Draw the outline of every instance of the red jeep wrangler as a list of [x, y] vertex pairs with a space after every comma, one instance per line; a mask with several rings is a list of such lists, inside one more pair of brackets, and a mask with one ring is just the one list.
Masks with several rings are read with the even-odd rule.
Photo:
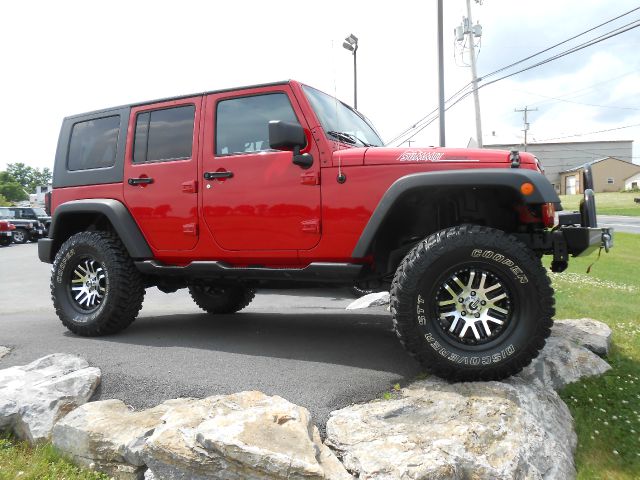
[[[554, 310], [553, 290], [540, 259], [543, 254], [553, 255], [552, 270], [563, 271], [570, 255], [581, 255], [611, 244], [611, 231], [597, 228], [593, 191], [587, 188], [581, 212], [555, 214], [561, 209], [558, 196], [542, 173], [535, 157], [527, 153], [445, 148], [387, 148], [365, 116], [332, 97], [294, 81], [203, 93], [118, 107], [64, 118], [55, 160], [52, 201], [53, 216], [49, 237], [38, 242], [40, 260], [53, 263], [51, 288], [55, 309], [63, 324], [76, 334], [90, 336], [115, 333], [132, 323], [140, 310], [146, 287], [155, 286], [166, 293], [187, 287], [198, 306], [212, 314], [229, 314], [248, 306], [259, 287], [354, 285], [375, 290], [390, 289], [394, 327], [402, 343], [427, 369], [443, 377], [462, 380], [499, 379], [518, 372], [538, 354], [550, 332]], [[592, 183], [587, 169], [586, 187]]]

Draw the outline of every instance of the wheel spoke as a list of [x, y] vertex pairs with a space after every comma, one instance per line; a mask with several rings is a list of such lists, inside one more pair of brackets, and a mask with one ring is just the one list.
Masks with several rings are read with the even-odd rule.
[[441, 301], [437, 304], [440, 306], [444, 306], [454, 304], [457, 302], [453, 299], [451, 299], [449, 300]]
[[467, 284], [467, 288], [471, 289], [473, 288], [473, 284], [475, 277], [476, 273], [474, 269], [470, 271], [469, 280]]
[[446, 282], [444, 285], [443, 285], [445, 289], [452, 297], [453, 298], [457, 297], [456, 293], [453, 290]]
[[496, 302], [500, 300], [504, 299], [508, 296], [504, 292], [499, 295], [489, 300], [492, 302]]
[[[451, 278], [460, 288], [464, 290], [466, 287], [466, 285], [455, 275], [454, 274], [452, 278]], [[455, 297], [455, 294], [454, 295]]]
[[496, 283], [490, 287], [486, 288], [484, 291], [485, 295], [490, 292], [491, 292], [496, 289], [500, 287], [502, 285], [498, 282]]
[[509, 311], [505, 309], [494, 305], [493, 305], [489, 308], [505, 315], [508, 315]]

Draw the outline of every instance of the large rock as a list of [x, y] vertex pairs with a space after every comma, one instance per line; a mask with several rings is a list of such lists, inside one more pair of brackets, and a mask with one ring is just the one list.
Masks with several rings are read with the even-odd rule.
[[202, 400], [189, 400], [169, 410], [163, 417], [163, 422], [148, 439], [143, 454], [144, 459], [156, 479], [189, 479], [196, 480], [212, 478], [227, 479], [344, 479], [351, 478], [332, 452], [321, 442], [317, 428], [313, 425], [308, 411], [277, 396], [270, 397], [258, 392], [242, 392], [234, 395], [209, 397]]
[[591, 351], [571, 341], [559, 336], [552, 335], [548, 338], [545, 346], [536, 359], [520, 373], [516, 377], [530, 383], [535, 383], [543, 387], [558, 390], [570, 383], [576, 382], [581, 378], [589, 376], [601, 375], [611, 368], [609, 364]]
[[10, 350], [9, 348], [4, 346], [0, 346], [0, 359], [1, 359], [5, 356], [10, 352]]
[[43, 357], [27, 365], [0, 370], [0, 430], [10, 430], [18, 437], [33, 443], [49, 439], [54, 425], [58, 420], [71, 411], [89, 400], [99, 383], [101, 374], [98, 368], [90, 367], [84, 359], [70, 354], [57, 353]]
[[584, 347], [597, 354], [603, 356], [608, 354], [610, 348], [612, 331], [609, 326], [601, 322], [586, 317], [581, 319], [556, 320], [552, 329], [552, 336], [559, 336]]
[[115, 478], [123, 480], [142, 479], [146, 468], [141, 456], [141, 451], [147, 438], [161, 422], [161, 418], [177, 401], [169, 401], [151, 409], [138, 412], [131, 411], [121, 400], [107, 400], [85, 404], [73, 411], [55, 425], [52, 437], [53, 444], [58, 450], [74, 460], [78, 464], [106, 473]]
[[576, 442], [570, 411], [554, 391], [527, 384], [520, 380], [510, 384], [495, 382], [450, 384], [437, 379], [414, 383], [402, 391], [401, 398], [352, 406], [331, 413], [327, 426], [327, 444], [337, 452], [346, 467], [360, 478], [373, 479], [506, 479], [570, 479], [575, 477], [573, 458]]

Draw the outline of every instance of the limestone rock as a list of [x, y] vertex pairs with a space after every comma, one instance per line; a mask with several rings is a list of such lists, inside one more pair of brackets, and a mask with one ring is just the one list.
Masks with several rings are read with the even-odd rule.
[[389, 292], [375, 292], [363, 296], [359, 298], [351, 303], [346, 307], [347, 310], [362, 309], [377, 306], [381, 306], [388, 305], [390, 301], [390, 296]]
[[568, 408], [555, 392], [516, 380], [511, 384], [499, 382], [481, 382], [450, 384], [438, 379], [429, 379], [414, 384], [403, 390], [400, 398], [352, 406], [331, 413], [327, 426], [327, 444], [337, 452], [347, 469], [361, 478], [372, 479], [514, 479], [571, 479], [575, 477], [573, 454], [577, 442]]
[[258, 392], [242, 392], [234, 395], [209, 397], [202, 400], [191, 400], [168, 411], [163, 418], [163, 422], [148, 439], [143, 454], [144, 460], [157, 479], [190, 479], [197, 480], [211, 478], [230, 479], [344, 479], [351, 478], [332, 452], [322, 444], [316, 427], [312, 424], [309, 412], [305, 409], [276, 396], [270, 397]]
[[54, 428], [52, 437], [53, 445], [60, 451], [77, 463], [105, 473], [119, 480], [139, 479], [143, 477], [146, 467], [140, 455], [146, 439], [161, 421], [161, 417], [171, 408], [172, 402], [166, 402], [154, 408], [138, 412], [131, 411], [121, 400], [107, 400], [84, 404], [59, 421]]
[[593, 352], [599, 355], [604, 356], [608, 354], [610, 348], [612, 331], [609, 326], [599, 321], [588, 318], [581, 318], [583, 319], [555, 320], [552, 335], [562, 337], [584, 347]]
[[520, 373], [516, 377], [523, 379], [527, 382], [536, 383], [541, 386], [557, 390], [586, 376], [593, 376], [602, 374], [611, 368], [609, 364], [591, 351], [571, 341], [559, 336], [552, 335], [548, 338], [545, 346], [536, 359]]
[[94, 392], [100, 381], [101, 372], [98, 368], [90, 367], [84, 359], [71, 354], [57, 353], [40, 358], [27, 365], [8, 368], [0, 371], [0, 429], [12, 431], [18, 437], [33, 443], [49, 439], [54, 425], [57, 421], [72, 410], [87, 402]]
[[9, 348], [4, 346], [0, 346], [0, 359], [1, 359], [5, 356], [10, 352], [10, 350]]

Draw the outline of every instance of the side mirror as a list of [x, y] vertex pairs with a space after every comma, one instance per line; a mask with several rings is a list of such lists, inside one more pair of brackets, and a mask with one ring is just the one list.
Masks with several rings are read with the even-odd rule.
[[286, 150], [293, 149], [293, 163], [305, 169], [311, 168], [313, 161], [313, 157], [308, 153], [301, 154], [299, 150], [307, 145], [307, 139], [303, 127], [299, 124], [280, 121], [270, 121], [268, 125], [269, 133], [269, 139], [270, 147], [274, 149]]

